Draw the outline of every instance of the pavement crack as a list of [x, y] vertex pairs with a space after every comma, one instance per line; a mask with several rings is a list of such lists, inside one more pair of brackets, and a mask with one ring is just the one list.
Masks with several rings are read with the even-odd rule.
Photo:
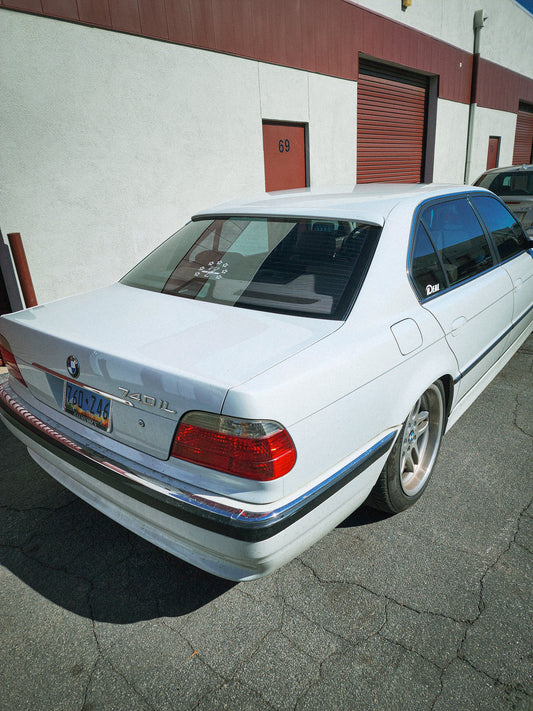
[[[97, 656], [95, 660], [89, 673], [87, 681], [85, 685], [82, 704], [81, 711], [85, 710], [87, 705], [89, 692], [92, 682], [100, 657], [100, 653], [97, 646]], [[93, 637], [94, 635], [94, 626], [93, 628]]]
[[195, 647], [189, 639], [181, 632], [167, 623], [165, 619], [160, 619], [157, 624], [159, 624], [167, 628], [187, 645], [191, 651], [191, 653], [187, 661], [197, 658], [200, 661], [217, 677], [221, 679], [221, 685], [230, 680], [221, 673], [222, 672], [216, 670], [205, 658], [203, 654], [197, 649]]
[[514, 427], [527, 437], [533, 441], [533, 434], [527, 431], [522, 427], [518, 424], [518, 420], [519, 410], [522, 404], [520, 401], [521, 394], [523, 393], [519, 392], [515, 395], [515, 402], [513, 412], [512, 414], [513, 418], [513, 423]]
[[472, 621], [470, 618], [457, 618], [453, 616], [431, 610], [421, 609], [397, 600], [391, 596], [381, 592], [377, 592], [359, 582], [330, 580], [320, 577], [309, 563], [299, 558], [299, 562], [311, 571], [320, 583], [325, 584], [345, 584], [360, 588], [366, 592], [373, 595], [379, 599], [382, 599], [416, 613], [431, 615], [437, 618], [448, 620], [459, 624], [468, 623], [477, 619], [477, 615]]
[[474, 671], [489, 680], [490, 683], [497, 687], [503, 688], [508, 693], [514, 692], [528, 696], [529, 694], [528, 690], [520, 685], [514, 686], [507, 683], [498, 678], [492, 676], [482, 669], [479, 668], [465, 657], [459, 657], [459, 659], [470, 667]]
[[[102, 649], [99, 641], [94, 618], [92, 618], [92, 630], [98, 652], [98, 657], [92, 671], [93, 675], [97, 665], [100, 660], [104, 661], [117, 676], [121, 678], [129, 689], [152, 711], [157, 711], [157, 708], [153, 706], [150, 702], [136, 687], [121, 670], [116, 667]], [[84, 707], [88, 696], [89, 684], [87, 687], [84, 703]]]
[[[533, 501], [532, 498], [523, 508], [517, 517], [516, 525], [514, 531], [510, 537], [506, 546], [505, 546], [494, 560], [486, 569], [480, 578], [479, 583], [478, 612], [474, 620], [470, 621], [465, 629], [457, 654], [457, 658], [471, 666], [476, 671], [483, 674], [494, 681], [506, 686], [500, 679], [490, 677], [487, 673], [477, 669], [468, 658], [464, 652], [464, 648], [469, 632], [481, 617], [486, 608], [486, 604], [484, 599], [485, 591], [485, 580], [487, 576], [498, 564], [504, 555], [509, 552], [513, 544], [520, 545], [515, 542], [520, 529], [520, 522], [523, 516], [527, 516], [529, 507]], [[525, 691], [521, 688], [520, 691]]]

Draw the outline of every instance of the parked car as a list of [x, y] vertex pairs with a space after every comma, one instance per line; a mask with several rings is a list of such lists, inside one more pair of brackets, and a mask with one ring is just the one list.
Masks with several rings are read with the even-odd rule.
[[475, 185], [489, 189], [500, 197], [511, 209], [521, 222], [526, 231], [533, 237], [533, 164], [520, 165], [489, 170], [484, 173], [475, 181]]
[[387, 512], [400, 512], [418, 500], [431, 478], [442, 437], [531, 333], [533, 325], [533, 249], [520, 224], [498, 197], [479, 187], [368, 185], [328, 192], [312, 190], [268, 194], [203, 211], [112, 286], [1, 317], [1, 350], [11, 376], [0, 389], [0, 417], [41, 467], [84, 500], [133, 531], [188, 562], [228, 579], [247, 580], [269, 573], [317, 541], [366, 501]]

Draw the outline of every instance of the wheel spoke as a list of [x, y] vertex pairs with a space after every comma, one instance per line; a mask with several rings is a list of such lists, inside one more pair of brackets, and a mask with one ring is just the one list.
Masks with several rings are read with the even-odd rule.
[[400, 469], [402, 477], [409, 477], [416, 473], [418, 451], [415, 444], [406, 442], [402, 449], [402, 456], [400, 464], [401, 469]]
[[416, 403], [412, 409], [409, 416], [409, 420], [411, 421], [415, 420], [419, 412], [421, 404], [421, 397]]
[[416, 421], [415, 430], [418, 437], [425, 433], [429, 425], [429, 412], [425, 410], [421, 411], [416, 417]]

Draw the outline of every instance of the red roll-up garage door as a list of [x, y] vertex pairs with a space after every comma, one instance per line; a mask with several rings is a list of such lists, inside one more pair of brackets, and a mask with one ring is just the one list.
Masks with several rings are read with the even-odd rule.
[[513, 159], [513, 165], [520, 164], [528, 164], [533, 162], [533, 105], [520, 104], [517, 119]]
[[428, 78], [392, 67], [361, 59], [359, 69], [357, 112], [357, 183], [388, 182], [417, 183], [423, 180], [428, 88]]

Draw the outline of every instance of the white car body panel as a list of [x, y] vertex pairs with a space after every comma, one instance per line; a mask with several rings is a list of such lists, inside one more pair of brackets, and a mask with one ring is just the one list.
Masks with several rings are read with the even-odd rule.
[[[428, 301], [424, 306], [436, 317], [443, 329], [448, 343], [461, 367], [461, 371], [470, 370], [462, 378], [460, 384], [460, 396], [464, 395], [504, 353], [508, 344], [509, 337], [507, 330], [513, 316], [513, 300], [512, 283], [507, 272], [502, 267], [498, 267], [457, 288]], [[491, 344], [496, 344], [487, 356], [483, 357], [484, 353]]]
[[[446, 186], [365, 186], [328, 192], [309, 190], [267, 195], [214, 208], [196, 217], [267, 215], [338, 220], [360, 220], [383, 227], [369, 272], [348, 315], [342, 320], [273, 313], [184, 298], [120, 284], [1, 318], [0, 326], [28, 388], [13, 378], [0, 389], [0, 419], [25, 443], [40, 466], [90, 504], [153, 543], [206, 570], [231, 579], [252, 579], [278, 568], [321, 537], [367, 499], [414, 403], [439, 379], [446, 396], [449, 429], [533, 330], [533, 257], [527, 251], [439, 294], [419, 300], [409, 276], [410, 238], [420, 202], [487, 190]], [[288, 432], [298, 454], [290, 472], [272, 481], [254, 481], [169, 456], [176, 429], [183, 415], [193, 409], [241, 419], [278, 421]], [[74, 355], [80, 360], [80, 383], [112, 398], [113, 431], [97, 431], [62, 411], [67, 356]]]
[[[531, 258], [533, 255], [533, 248], [529, 254], [525, 253], [516, 258], [504, 263], [503, 266], [511, 278], [513, 289], [513, 322], [520, 322], [515, 330], [520, 333], [527, 328], [527, 312], [533, 302], [533, 274], [531, 268]], [[511, 334], [512, 338], [516, 337], [516, 334]]]

